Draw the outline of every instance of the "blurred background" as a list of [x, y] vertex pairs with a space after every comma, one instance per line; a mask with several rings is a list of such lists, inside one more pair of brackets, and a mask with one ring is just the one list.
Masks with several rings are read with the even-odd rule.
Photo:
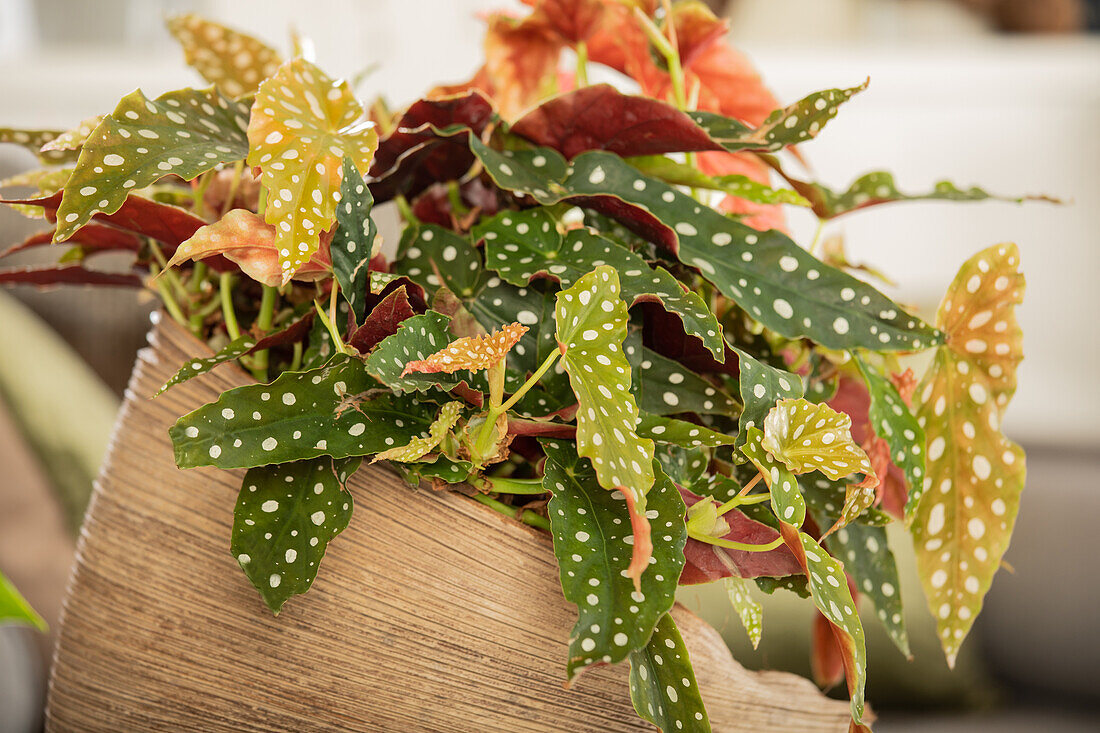
[[[1100, 516], [1100, 399], [1097, 279], [1100, 274], [1100, 134], [1100, 6], [1085, 0], [717, 0], [709, 4], [731, 20], [733, 42], [750, 55], [777, 96], [787, 103], [819, 88], [854, 85], [870, 75], [871, 88], [846, 106], [821, 137], [803, 149], [819, 181], [839, 187], [871, 169], [891, 169], [903, 190], [922, 191], [943, 178], [1005, 194], [1044, 193], [1067, 200], [1067, 205], [903, 203], [854, 214], [830, 225], [825, 234], [843, 236], [851, 259], [872, 264], [898, 280], [890, 295], [930, 317], [960, 262], [973, 252], [1000, 241], [1018, 241], [1029, 286], [1022, 312], [1026, 357], [1005, 430], [1028, 451], [1029, 475], [1013, 545], [1006, 558], [1015, 572], [1000, 572], [954, 673], [947, 671], [919, 588], [905, 534], [891, 537], [901, 567], [915, 660], [907, 663], [869, 619], [870, 698], [881, 718], [875, 731], [1100, 731], [1100, 576], [1090, 560], [1100, 554], [1094, 517]], [[182, 63], [182, 54], [162, 26], [166, 13], [198, 12], [286, 48], [289, 27], [314, 40], [319, 66], [347, 78], [371, 68], [357, 90], [364, 99], [383, 92], [393, 105], [404, 105], [438, 83], [466, 80], [480, 63], [481, 11], [519, 5], [505, 0], [311, 0], [307, 8], [290, 0], [0, 0], [0, 126], [63, 128], [112, 109], [119, 98], [139, 86], [150, 96], [201, 81]], [[23, 288], [0, 292], [0, 487], [0, 566], [55, 628], [80, 517], [137, 349], [143, 344], [152, 301], [129, 291], [38, 291]], [[752, 651], [720, 588], [684, 594], [682, 601], [719, 627], [743, 665], [808, 672], [810, 605], [764, 596], [765, 632], [760, 651]], [[52, 636], [0, 627], [0, 733], [37, 730]], [[0, 212], [0, 250], [20, 240], [41, 226], [6, 209]], [[34, 158], [13, 146], [0, 146], [0, 179], [32, 167]], [[810, 218], [790, 213], [795, 240], [808, 243], [814, 231]], [[32, 264], [34, 253], [5, 264]]]

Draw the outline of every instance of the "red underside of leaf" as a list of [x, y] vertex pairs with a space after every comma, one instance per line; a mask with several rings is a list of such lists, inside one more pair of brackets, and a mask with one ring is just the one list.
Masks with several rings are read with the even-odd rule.
[[304, 341], [310, 332], [315, 315], [315, 311], [309, 311], [301, 318], [283, 330], [260, 339], [248, 353], [249, 354], [278, 347], [287, 346]]
[[663, 248], [673, 254], [678, 253], [679, 243], [674, 232], [655, 217], [639, 207], [628, 203], [615, 196], [576, 196], [566, 200], [582, 208], [587, 208], [615, 219], [631, 231]]
[[644, 345], [662, 355], [683, 364], [688, 369], [697, 373], [723, 373], [735, 378], [739, 377], [738, 359], [735, 352], [726, 345], [725, 363], [718, 363], [698, 338], [688, 335], [679, 316], [667, 311], [660, 305], [642, 302], [642, 328]]
[[[70, 239], [58, 244], [83, 247], [89, 254], [100, 252], [121, 250], [137, 252], [140, 248], [140, 240], [134, 234], [101, 224], [89, 224], [84, 227]], [[31, 236], [22, 242], [13, 246], [1, 254], [0, 257], [6, 257], [17, 252], [41, 246], [52, 244], [53, 230], [48, 230]]]
[[559, 423], [515, 418], [509, 418], [508, 435], [550, 437], [555, 438], [574, 439], [576, 435], [576, 426]]
[[71, 284], [116, 287], [143, 287], [143, 282], [140, 276], [127, 273], [112, 273], [89, 270], [77, 265], [51, 266], [36, 268], [23, 268], [0, 271], [0, 284], [30, 284], [42, 287]]
[[417, 313], [411, 303], [405, 286], [401, 286], [383, 299], [368, 313], [362, 325], [355, 331], [347, 342], [361, 353], [365, 354], [385, 338], [397, 332], [401, 322]]
[[618, 487], [624, 497], [628, 508], [634, 539], [631, 562], [627, 571], [634, 583], [635, 590], [640, 591], [641, 577], [648, 567], [653, 550], [650, 525], [643, 511], [639, 511], [630, 491], [625, 487]]
[[812, 622], [811, 668], [814, 681], [820, 688], [829, 689], [844, 679], [844, 665], [840, 648], [834, 635], [831, 623], [820, 612], [816, 612]]

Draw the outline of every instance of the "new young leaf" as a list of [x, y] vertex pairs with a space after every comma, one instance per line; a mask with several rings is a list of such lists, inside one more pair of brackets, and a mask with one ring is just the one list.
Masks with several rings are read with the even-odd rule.
[[277, 51], [253, 37], [233, 30], [194, 14], [184, 14], [168, 19], [167, 27], [183, 48], [186, 63], [196, 69], [207, 81], [216, 85], [228, 96], [237, 98], [256, 91], [261, 81], [275, 74], [282, 61]]

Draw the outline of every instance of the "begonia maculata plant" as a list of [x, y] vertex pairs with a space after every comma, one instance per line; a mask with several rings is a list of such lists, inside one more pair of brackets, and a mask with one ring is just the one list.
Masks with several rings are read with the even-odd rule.
[[[457, 491], [552, 536], [563, 593], [579, 614], [562, 662], [569, 681], [591, 666], [628, 662], [631, 696], [639, 715], [664, 730], [710, 730], [687, 651], [669, 613], [680, 585], [721, 581], [755, 646], [763, 612], [751, 589], [798, 594], [817, 607], [814, 651], [826, 685], [846, 677], [854, 728], [862, 727], [867, 659], [858, 605], [868, 604], [902, 653], [909, 653], [897, 571], [884, 526], [899, 521], [912, 536], [923, 586], [948, 661], [953, 663], [1007, 549], [1024, 481], [1024, 454], [1000, 429], [1023, 353], [1015, 311], [1025, 289], [1016, 245], [994, 244], [964, 262], [931, 323], [882, 293], [834, 244], [794, 242], [784, 226], [784, 207], [803, 207], [825, 222], [868, 207], [916, 199], [980, 201], [991, 194], [942, 182], [926, 193], [903, 194], [887, 172], [872, 172], [835, 191], [798, 172], [813, 140], [866, 83], [815, 92], [784, 107], [726, 39], [727, 26], [699, 1], [530, 0], [528, 15], [489, 15], [484, 65], [469, 82], [438, 88], [395, 114], [382, 98], [367, 105], [299, 52], [289, 58], [258, 40], [191, 14], [168, 21], [189, 62], [211, 85], [148, 98], [139, 90], [71, 131], [0, 129], [0, 140], [30, 147], [45, 166], [7, 182], [35, 187], [38, 194], [6, 202], [49, 226], [11, 251], [50, 246], [60, 254], [56, 265], [0, 271], [0, 283], [128, 285], [157, 292], [167, 315], [211, 348], [182, 366], [164, 390], [234, 361], [256, 380], [181, 418], [170, 430], [178, 466], [247, 469], [235, 509], [230, 551], [273, 613], [311, 587], [329, 543], [355, 518], [346, 480], [365, 460], [382, 461], [414, 485]], [[371, 216], [387, 201], [396, 204], [403, 227], [398, 241], [383, 242]], [[127, 272], [96, 270], [99, 253], [131, 252]], [[920, 352], [932, 357], [920, 378], [903, 358]], [[614, 83], [587, 83], [594, 67]]]

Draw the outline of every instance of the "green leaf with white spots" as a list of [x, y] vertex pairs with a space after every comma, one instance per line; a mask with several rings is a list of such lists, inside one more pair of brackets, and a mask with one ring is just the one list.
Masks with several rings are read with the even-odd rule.
[[798, 398], [802, 396], [802, 382], [798, 376], [759, 361], [736, 347], [732, 347], [739, 359], [739, 387], [743, 408], [739, 420], [738, 446], [744, 443], [748, 429], [754, 427], [763, 428], [765, 418], [778, 401], [785, 398]]
[[387, 337], [375, 347], [365, 361], [366, 371], [389, 388], [399, 393], [424, 392], [436, 387], [446, 390], [454, 388], [464, 379], [472, 381], [468, 371], [461, 371], [450, 374], [441, 372], [427, 373], [415, 373], [402, 377], [402, 373], [409, 362], [423, 360], [442, 349], [452, 342], [453, 338], [448, 331], [449, 318], [434, 311], [429, 311], [423, 314], [411, 317], [402, 322], [397, 332]]
[[[850, 480], [830, 481], [821, 475], [815, 477], [805, 476], [802, 481], [807, 487], [804, 497], [808, 506], [821, 520], [819, 524], [824, 527], [830, 526], [842, 518], [851, 507], [847, 506]], [[843, 523], [854, 522], [867, 526], [885, 527], [895, 520], [892, 516], [876, 507], [869, 506], [853, 517], [848, 516]]]
[[831, 553], [843, 561], [846, 572], [851, 576], [860, 592], [870, 600], [888, 635], [904, 656], [910, 657], [909, 641], [904, 620], [898, 573], [895, 558], [888, 545], [886, 531], [883, 527], [873, 527], [852, 523], [829, 536], [826, 541]]
[[236, 98], [256, 91], [260, 82], [276, 73], [282, 61], [279, 53], [264, 43], [255, 38], [193, 14], [185, 14], [168, 19], [167, 28], [184, 49], [186, 63], [194, 68], [209, 82], [215, 84], [227, 95]]
[[433, 293], [442, 285], [461, 298], [469, 298], [480, 289], [483, 278], [481, 256], [468, 239], [442, 227], [433, 224], [413, 223], [407, 226], [403, 232], [394, 266], [396, 272], [405, 275], [424, 288], [429, 293]]
[[235, 507], [230, 552], [275, 615], [291, 596], [307, 592], [313, 583], [329, 542], [345, 529], [351, 517], [353, 503], [351, 495], [345, 488], [347, 477], [358, 467], [359, 459], [335, 461], [327, 457], [253, 468], [246, 473]]
[[829, 89], [813, 93], [785, 108], [772, 112], [758, 128], [752, 128], [737, 120], [708, 112], [698, 111], [688, 112], [689, 116], [710, 135], [713, 140], [730, 152], [749, 150], [761, 152], [775, 152], [792, 145], [814, 138], [828, 121], [836, 116], [839, 106], [856, 94], [866, 89], [868, 81], [858, 86], [845, 89]]
[[917, 569], [950, 666], [977, 616], [1011, 538], [1026, 474], [1024, 451], [1000, 431], [1005, 409], [1016, 389], [1016, 369], [1023, 358], [1022, 335], [1014, 310], [1022, 302], [1025, 284], [1017, 246], [1003, 243], [980, 252], [963, 264], [947, 292], [937, 314], [937, 324], [948, 333], [948, 343], [939, 349], [917, 392], [917, 416], [927, 438], [925, 489], [910, 524], [917, 555]]
[[0, 571], [0, 627], [6, 624], [21, 624], [36, 628], [40, 631], [47, 631], [47, 625], [44, 619], [35, 611], [4, 574]]
[[833, 366], [832, 362], [815, 353], [811, 358], [812, 368], [804, 381], [804, 398], [815, 405], [831, 401], [836, 395], [839, 388], [839, 374]]
[[661, 442], [670, 443], [689, 448], [712, 447], [731, 445], [735, 442], [735, 437], [724, 434], [706, 427], [682, 420], [641, 412], [635, 429], [639, 436]]
[[174, 444], [176, 462], [182, 469], [208, 465], [223, 468], [247, 468], [327, 456], [341, 458], [369, 455], [406, 443], [428, 429], [433, 417], [424, 403], [387, 394], [370, 398], [379, 385], [360, 360], [340, 354], [323, 367], [303, 372], [285, 372], [270, 384], [250, 385], [228, 390], [218, 400], [181, 417], [169, 431]]
[[64, 195], [58, 210], [54, 242], [65, 241], [97, 213], [112, 214], [119, 210], [132, 190], [143, 188], [170, 174], [188, 181], [222, 164], [242, 160], [248, 154], [248, 142], [245, 132], [249, 118], [248, 105], [226, 99], [214, 89], [198, 90], [188, 88], [169, 92], [151, 101], [139, 90], [122, 98], [115, 110], [101, 122], [84, 143], [74, 171], [64, 187]]
[[578, 402], [576, 442], [578, 453], [592, 461], [600, 485], [609, 490], [619, 490], [625, 495], [635, 533], [634, 555], [629, 571], [636, 584], [646, 569], [651, 551], [646, 513], [646, 494], [654, 482], [653, 464], [654, 450], [653, 440], [640, 438], [634, 429], [638, 419], [638, 410], [631, 388], [631, 369], [621, 349], [627, 334], [627, 307], [621, 298], [617, 274], [610, 266], [602, 266], [581, 278], [569, 289], [558, 294], [555, 315], [561, 359]]
[[725, 588], [732, 607], [738, 615], [754, 649], [758, 647], [762, 634], [763, 609], [750, 593], [749, 581], [739, 577], [731, 576], [724, 579]]
[[70, 162], [76, 158], [66, 151], [42, 151], [43, 147], [64, 134], [63, 130], [6, 128], [0, 127], [0, 144], [7, 143], [17, 145], [34, 154], [43, 164], [58, 164]]
[[649, 642], [644, 649], [633, 652], [630, 656], [630, 693], [634, 707], [639, 716], [655, 725], [664, 733], [684, 730], [705, 733], [711, 730], [710, 724], [686, 647], [670, 614], [666, 614], [660, 620]]
[[674, 444], [658, 443], [655, 446], [655, 455], [666, 475], [678, 485], [690, 489], [698, 482], [704, 479], [709, 460], [705, 449], [699, 448], [683, 448]]
[[305, 371], [324, 366], [336, 351], [331, 335], [321, 319], [316, 317], [313, 322], [308, 340], [308, 345], [304, 351], [302, 364]]
[[225, 346], [212, 357], [196, 358], [189, 361], [178, 370], [158, 391], [155, 396], [160, 394], [172, 387], [207, 372], [221, 364], [235, 360], [248, 353], [256, 346], [256, 339], [252, 336], [247, 334], [239, 337]]
[[655, 537], [653, 559], [637, 590], [628, 572], [634, 541], [628, 507], [621, 494], [607, 491], [598, 482], [590, 462], [578, 456], [573, 445], [562, 441], [544, 441], [547, 459], [542, 486], [553, 494], [547, 507], [564, 597], [578, 607], [578, 618], [571, 634], [567, 671], [570, 681], [590, 665], [623, 661], [631, 651], [645, 647], [659, 618], [671, 608], [684, 562], [683, 549], [687, 539], [683, 501], [675, 485], [653, 465], [657, 480], [648, 495], [647, 512]]
[[795, 191], [786, 189], [775, 189], [742, 175], [734, 174], [712, 177], [690, 165], [676, 161], [664, 156], [639, 156], [625, 159], [629, 164], [647, 176], [659, 179], [666, 183], [698, 189], [719, 191], [744, 200], [764, 204], [785, 204], [809, 207], [809, 202]]
[[924, 455], [925, 433], [892, 383], [877, 373], [857, 358], [857, 363], [866, 383], [870, 397], [869, 421], [876, 434], [885, 440], [890, 448], [892, 461], [903, 470], [908, 486], [908, 496], [905, 507], [905, 515], [907, 522], [911, 520], [924, 489], [925, 459]]
[[429, 427], [427, 436], [414, 438], [408, 444], [393, 447], [376, 455], [372, 461], [387, 460], [408, 463], [419, 461], [429, 453], [437, 448], [447, 435], [454, 427], [461, 415], [463, 404], [459, 402], [450, 402], [443, 405], [437, 418]]
[[834, 481], [860, 471], [869, 476], [874, 474], [867, 455], [856, 445], [851, 436], [851, 417], [824, 404], [814, 404], [803, 399], [781, 399], [768, 413], [763, 422], [763, 448], [795, 474], [818, 470]]
[[830, 219], [860, 209], [880, 204], [903, 201], [938, 200], [961, 202], [974, 202], [990, 200], [1018, 203], [1031, 200], [1060, 203], [1055, 199], [1045, 196], [1001, 196], [990, 193], [976, 186], [960, 188], [950, 181], [938, 181], [931, 191], [917, 194], [906, 194], [899, 190], [891, 173], [884, 171], [876, 171], [865, 174], [857, 179], [845, 190], [838, 193], [820, 184], [814, 183], [792, 182], [810, 201], [815, 212], [820, 219]]
[[470, 136], [468, 144], [500, 187], [528, 194], [544, 205], [573, 200], [580, 206], [600, 205], [608, 196], [631, 206], [616, 205], [617, 216], [652, 228], [653, 217], [667, 228], [651, 235], [676, 254], [683, 264], [693, 267], [764, 326], [789, 339], [807, 337], [831, 349], [869, 348], [878, 351], [916, 350], [941, 343], [942, 334], [908, 313], [870, 285], [814, 258], [779, 230], [758, 231], [703, 205], [668, 184], [642, 175], [616, 155], [601, 151], [584, 152], [567, 165], [560, 155], [547, 147], [515, 152], [509, 157]]
[[865, 702], [864, 695], [866, 676], [866, 651], [864, 633], [857, 609], [848, 586], [843, 565], [830, 555], [812, 538], [785, 524], [781, 529], [787, 545], [805, 570], [810, 592], [816, 606], [831, 624], [843, 659], [848, 684], [852, 719], [858, 723], [862, 720]]
[[369, 266], [377, 231], [371, 215], [374, 199], [351, 157], [345, 155], [342, 165], [343, 172], [340, 191], [340, 201], [336, 209], [336, 218], [338, 225], [330, 245], [330, 253], [334, 273], [342, 294], [351, 308], [357, 324], [362, 324], [365, 316], [366, 296], [371, 290], [371, 272]]
[[746, 440], [740, 449], [758, 469], [770, 492], [772, 508], [776, 516], [786, 523], [796, 527], [801, 527], [805, 521], [806, 505], [795, 476], [784, 464], [773, 457], [763, 447], [764, 434], [759, 428], [751, 427], [747, 429]]
[[609, 265], [619, 273], [623, 298], [631, 305], [644, 301], [657, 301], [669, 312], [680, 316], [686, 333], [697, 337], [717, 359], [724, 358], [724, 344], [721, 326], [698, 294], [686, 290], [665, 268], [651, 268], [643, 258], [628, 249], [585, 228], [569, 230], [563, 234], [554, 216], [542, 207], [518, 212], [506, 211], [479, 225], [473, 235], [485, 241], [487, 264], [506, 281], [518, 286], [527, 285], [535, 276], [557, 280], [564, 289], [598, 266]]
[[638, 404], [643, 411], [661, 415], [688, 413], [723, 415], [729, 416], [737, 414], [737, 405], [728, 394], [697, 374], [687, 369], [680, 363], [663, 356], [648, 348], [642, 348], [641, 359], [635, 367]]
[[806, 599], [810, 598], [811, 596], [808, 586], [806, 575], [793, 575], [781, 578], [761, 577], [755, 578], [754, 581], [759, 589], [768, 595], [772, 595], [778, 590], [785, 590], [795, 594], [800, 597]]
[[261, 84], [255, 98], [247, 131], [249, 144], [248, 165], [262, 168], [261, 183], [268, 196], [264, 219], [276, 228], [276, 239], [285, 283], [318, 250], [320, 234], [330, 229], [334, 221], [344, 156], [351, 157], [358, 171], [368, 171], [379, 140], [372, 121], [364, 119], [364, 111], [345, 82], [332, 80], [313, 64], [299, 57], [281, 66], [276, 74]]

